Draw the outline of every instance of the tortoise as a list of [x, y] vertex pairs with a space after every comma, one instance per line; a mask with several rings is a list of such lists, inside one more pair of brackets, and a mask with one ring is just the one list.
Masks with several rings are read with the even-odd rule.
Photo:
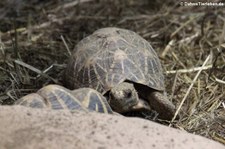
[[63, 87], [59, 85], [49, 85], [42, 88], [35, 93], [32, 93], [25, 96], [21, 98], [14, 103], [17, 105], [21, 105], [34, 108], [47, 108], [56, 110], [63, 109], [85, 111], [89, 111], [91, 112], [95, 111], [101, 113], [114, 114], [114, 113], [108, 103], [104, 96], [95, 90], [90, 88], [81, 88], [76, 90], [72, 90], [72, 91]]
[[122, 114], [128, 112], [146, 110], [156, 111], [158, 114], [158, 118], [169, 120], [175, 115], [175, 107], [173, 103], [169, 101], [166, 95], [164, 83], [164, 78], [161, 63], [156, 53], [150, 44], [138, 34], [130, 30], [113, 27], [107, 27], [98, 30], [80, 41], [75, 47], [66, 67], [64, 78], [64, 85], [71, 89], [76, 89], [82, 87], [89, 87], [95, 89], [106, 97], [110, 105], [114, 111]]

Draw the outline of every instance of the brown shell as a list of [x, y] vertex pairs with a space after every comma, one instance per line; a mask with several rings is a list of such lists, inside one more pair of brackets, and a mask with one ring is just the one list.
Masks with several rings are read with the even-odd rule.
[[164, 78], [162, 72], [162, 68], [158, 57], [156, 53], [149, 43], [135, 32], [124, 29], [114, 28], [110, 27], [97, 30], [91, 35], [85, 38], [79, 42], [76, 46], [70, 59], [67, 67], [65, 73], [65, 82], [66, 86], [72, 89], [83, 87], [91, 87], [104, 94], [113, 87], [118, 84], [126, 80], [145, 85], [154, 89], [164, 91]]
[[49, 85], [44, 87], [37, 91], [37, 93], [32, 93], [25, 96], [16, 101], [15, 104], [35, 108], [46, 108], [58, 110], [63, 109], [73, 110], [86, 111], [94, 111], [102, 113], [106, 113], [113, 114], [113, 112], [109, 105], [108, 105], [107, 101], [103, 95], [93, 89], [87, 88], [83, 88], [71, 91], [61, 86], [57, 85]]

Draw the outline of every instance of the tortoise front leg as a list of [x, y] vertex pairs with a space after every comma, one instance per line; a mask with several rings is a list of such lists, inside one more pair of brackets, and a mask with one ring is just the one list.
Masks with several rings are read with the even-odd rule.
[[149, 103], [151, 108], [156, 111], [159, 115], [158, 117], [161, 119], [170, 120], [172, 119], [176, 111], [175, 105], [170, 101], [168, 99], [163, 93], [156, 91], [152, 91], [148, 93], [147, 98], [147, 99]]

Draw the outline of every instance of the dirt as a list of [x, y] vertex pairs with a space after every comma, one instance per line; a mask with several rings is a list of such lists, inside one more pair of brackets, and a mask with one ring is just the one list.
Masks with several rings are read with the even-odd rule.
[[1, 121], [0, 126], [0, 143], [1, 149], [31, 149], [33, 148], [38, 149], [47, 148], [52, 149], [69, 148], [85, 149], [91, 148], [96, 149], [119, 148], [143, 148], [166, 149], [170, 148], [177, 149], [209, 149], [213, 148], [220, 149], [224, 149], [225, 146], [205, 138], [172, 128], [146, 120], [138, 118], [127, 118], [122, 116], [118, 116], [106, 114], [81, 112], [76, 111], [72, 112], [61, 110], [56, 111], [43, 109], [35, 109], [18, 106], [5, 106], [0, 108], [0, 117]]

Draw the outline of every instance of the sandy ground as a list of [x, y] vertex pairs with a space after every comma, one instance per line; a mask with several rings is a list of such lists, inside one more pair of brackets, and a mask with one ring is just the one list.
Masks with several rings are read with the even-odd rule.
[[118, 148], [127, 148], [131, 149], [136, 148], [168, 149], [225, 149], [225, 146], [215, 142], [199, 136], [190, 134], [182, 131], [155, 123], [150, 121], [137, 118], [128, 118], [121, 116], [102, 114], [96, 113], [72, 112], [61, 110], [58, 111], [33, 109], [20, 106], [0, 106], [0, 117], [1, 121], [0, 126], [0, 143], [1, 149], [41, 149], [45, 148], [52, 149], [57, 149], [65, 148], [87, 149], [91, 148], [95, 149]]

